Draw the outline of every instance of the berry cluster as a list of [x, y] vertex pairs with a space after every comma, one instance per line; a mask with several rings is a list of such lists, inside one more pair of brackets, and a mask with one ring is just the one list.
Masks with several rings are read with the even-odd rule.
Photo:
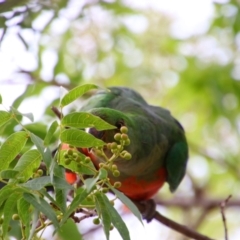
[[34, 169], [33, 172], [32, 178], [37, 178], [42, 176], [43, 174], [43, 170], [41, 169]]
[[[99, 156], [106, 160], [105, 161], [99, 164], [99, 167], [107, 170], [111, 172], [115, 178], [120, 176], [120, 172], [116, 164], [114, 164], [114, 161], [120, 157], [125, 160], [129, 160], [133, 157], [132, 156], [128, 151], [124, 150], [124, 147], [129, 145], [130, 144], [130, 140], [127, 134], [129, 129], [125, 126], [124, 126], [120, 128], [120, 133], [115, 133], [114, 138], [115, 142], [112, 142], [107, 144], [107, 149], [111, 150], [112, 155], [110, 158], [106, 157], [105, 153], [104, 153], [103, 149], [97, 149], [96, 148], [95, 153]], [[120, 182], [116, 182], [116, 187], [120, 187], [121, 183]]]
[[79, 166], [84, 163], [87, 164], [92, 160], [88, 157], [82, 158], [82, 157], [78, 151], [77, 150], [73, 150], [74, 147], [70, 146], [69, 145], [70, 149], [69, 149], [65, 152], [63, 156], [64, 156], [64, 161], [65, 165], [69, 165], [72, 161], [75, 161]]

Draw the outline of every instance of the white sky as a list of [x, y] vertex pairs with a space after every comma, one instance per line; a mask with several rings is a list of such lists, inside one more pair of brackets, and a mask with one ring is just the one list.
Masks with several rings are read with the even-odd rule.
[[[192, 35], [202, 33], [207, 30], [209, 20], [214, 14], [213, 2], [209, 0], [170, 0], [166, 1], [152, 0], [125, 0], [131, 5], [133, 5], [139, 8], [152, 7], [167, 14], [174, 20], [171, 29], [172, 35], [178, 38], [186, 38]], [[15, 36], [17, 30], [16, 28], [12, 28], [7, 36], [6, 35], [1, 45], [0, 54], [0, 93], [3, 98], [5, 107], [11, 105], [14, 100], [24, 91], [26, 82], [25, 79], [21, 79], [18, 74], [14, 79], [13, 71], [17, 70], [17, 66], [23, 67], [26, 70], [33, 70], [36, 65], [35, 55], [27, 52], [22, 44]], [[29, 104], [25, 103], [20, 110], [28, 112], [31, 108], [37, 120], [40, 116], [41, 109], [32, 109], [31, 105], [40, 106], [37, 99], [31, 99]], [[28, 41], [34, 42], [39, 36], [33, 36], [26, 31], [24, 33], [27, 37]], [[74, 4], [77, 4], [75, 0], [68, 11], [74, 11]], [[32, 46], [34, 52], [34, 43]], [[50, 94], [49, 96], [54, 97]]]

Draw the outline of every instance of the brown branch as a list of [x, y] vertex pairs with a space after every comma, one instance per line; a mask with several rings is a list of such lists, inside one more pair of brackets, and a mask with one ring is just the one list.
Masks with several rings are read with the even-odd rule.
[[53, 106], [52, 105], [51, 109], [59, 119], [62, 119], [62, 114], [57, 107]]
[[[222, 202], [222, 200], [218, 199], [202, 198], [198, 199], [194, 198], [181, 198], [180, 197], [176, 198], [167, 200], [158, 199], [154, 199], [156, 203], [156, 204], [161, 205], [168, 207], [173, 207], [188, 208], [199, 207], [211, 209], [215, 208], [219, 208], [219, 204], [220, 206]], [[236, 200], [232, 200], [229, 202], [228, 203], [226, 207], [240, 207], [240, 200], [234, 199]]]
[[[154, 219], [166, 226], [188, 237], [197, 240], [213, 240], [213, 239], [199, 233], [191, 229], [186, 226], [173, 221], [173, 220], [167, 218], [159, 213], [160, 212], [155, 211], [153, 218]], [[146, 204], [135, 202], [136, 205], [141, 213], [143, 213], [147, 211], [147, 207]]]
[[220, 205], [222, 218], [224, 227], [225, 236], [225, 240], [228, 240], [228, 231], [226, 222], [226, 218], [224, 212], [224, 210], [229, 200], [232, 196], [230, 195], [229, 194], [228, 198], [223, 201]]

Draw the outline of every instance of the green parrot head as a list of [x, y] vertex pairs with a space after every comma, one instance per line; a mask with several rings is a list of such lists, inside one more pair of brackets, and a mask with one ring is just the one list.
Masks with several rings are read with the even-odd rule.
[[[112, 109], [108, 108], [96, 108], [89, 111], [89, 113], [99, 117], [108, 123], [116, 127], [115, 129], [99, 131], [94, 128], [90, 128], [88, 132], [97, 138], [102, 140], [107, 143], [115, 142], [114, 137], [115, 134], [120, 132], [120, 128], [125, 125], [128, 129], [128, 135], [131, 140], [131, 136], [133, 136], [133, 125], [132, 121], [129, 116], [117, 110]], [[132, 153], [134, 151], [133, 147], [130, 146], [131, 144], [128, 146], [124, 148]], [[111, 152], [106, 147], [105, 152], [107, 156], [111, 156]], [[116, 160], [119, 161], [120, 159]]]

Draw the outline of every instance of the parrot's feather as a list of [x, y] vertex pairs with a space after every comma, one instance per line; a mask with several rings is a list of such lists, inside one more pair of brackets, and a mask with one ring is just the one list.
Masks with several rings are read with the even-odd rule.
[[[186, 166], [188, 155], [188, 147], [183, 128], [179, 122], [172, 116], [169, 111], [161, 107], [153, 106], [149, 105], [138, 93], [130, 89], [121, 87], [111, 87], [109, 91], [101, 91], [91, 97], [83, 106], [81, 111], [87, 111], [101, 118], [110, 124], [115, 125], [118, 129], [104, 131], [104, 134], [98, 134], [98, 130], [90, 131], [98, 137], [104, 136], [104, 142], [114, 142], [114, 133], [119, 132], [119, 127], [123, 125], [128, 127], [128, 133], [131, 143], [126, 149], [132, 154], [132, 159], [127, 161], [120, 158], [115, 161], [121, 174], [116, 178], [109, 173], [110, 181], [122, 181], [121, 191], [131, 198], [137, 200], [142, 200], [150, 198], [163, 185], [164, 181], [168, 182], [171, 191], [175, 191], [182, 179], [185, 173]], [[98, 157], [97, 162], [102, 162]], [[105, 154], [111, 154], [109, 151]]]

